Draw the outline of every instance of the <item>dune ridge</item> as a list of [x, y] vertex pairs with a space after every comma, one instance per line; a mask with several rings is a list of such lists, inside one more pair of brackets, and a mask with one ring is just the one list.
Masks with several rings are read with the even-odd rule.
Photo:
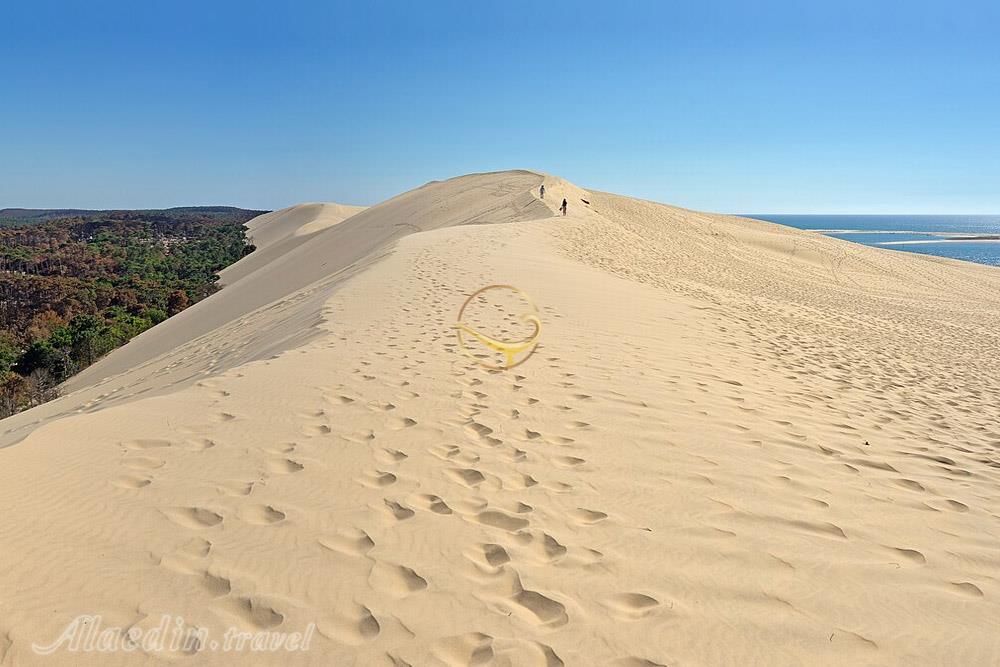
[[257, 247], [253, 253], [227, 268], [220, 274], [220, 282], [224, 285], [232, 284], [290, 252], [307, 241], [314, 234], [340, 223], [367, 208], [359, 206], [348, 206], [331, 203], [310, 203], [297, 205], [256, 217], [247, 224], [249, 240]]
[[[991, 664], [998, 659], [1000, 428], [994, 413], [999, 393], [1000, 270], [881, 250], [757, 221], [695, 212], [583, 189], [553, 176], [520, 171], [473, 175], [430, 184], [359, 212], [336, 210], [313, 228], [324, 207], [290, 209], [258, 222], [263, 249], [288, 248], [235, 271], [227, 288], [99, 362], [58, 401], [1, 423], [0, 484], [5, 544], [0, 571], [0, 664], [235, 664], [246, 657], [221, 652], [35, 656], [30, 644], [51, 642], [77, 614], [101, 614], [108, 625], [149, 627], [167, 613], [220, 637], [227, 627], [295, 631], [317, 624], [310, 652], [252, 655], [255, 664], [364, 665]], [[536, 300], [544, 323], [540, 347], [526, 363], [508, 372], [490, 372], [460, 353], [451, 326], [466, 295], [491, 282], [517, 285]], [[570, 215], [554, 215], [564, 196]]]

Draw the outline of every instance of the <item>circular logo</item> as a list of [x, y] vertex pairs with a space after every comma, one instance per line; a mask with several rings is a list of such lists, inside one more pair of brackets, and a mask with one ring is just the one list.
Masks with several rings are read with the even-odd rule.
[[490, 370], [506, 370], [523, 364], [535, 351], [541, 331], [541, 322], [538, 310], [531, 298], [520, 289], [510, 285], [488, 285], [471, 294], [461, 307], [455, 327], [461, 351], [476, 363]]

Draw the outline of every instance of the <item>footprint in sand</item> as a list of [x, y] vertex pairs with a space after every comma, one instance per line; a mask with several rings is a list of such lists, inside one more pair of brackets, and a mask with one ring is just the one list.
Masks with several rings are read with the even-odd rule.
[[458, 456], [463, 451], [458, 446], [450, 445], [434, 445], [427, 450], [436, 457], [442, 460], [447, 461]]
[[380, 624], [368, 608], [359, 604], [353, 603], [348, 606], [335, 612], [331, 616], [318, 620], [316, 628], [321, 634], [330, 639], [352, 645], [360, 645], [378, 636], [381, 630]]
[[140, 489], [150, 485], [152, 482], [152, 478], [144, 476], [128, 474], [117, 476], [112, 483], [119, 488], [135, 490], [136, 489]]
[[186, 555], [197, 558], [205, 558], [210, 554], [213, 546], [212, 542], [201, 538], [194, 538], [181, 547], [177, 552]]
[[503, 441], [492, 436], [495, 430], [474, 420], [467, 424], [465, 428], [467, 433], [472, 437], [480, 439], [489, 446], [499, 446]]
[[944, 501], [951, 510], [959, 512], [968, 512], [969, 507], [963, 503], [955, 500], [947, 499]]
[[553, 463], [559, 467], [566, 468], [574, 468], [586, 463], [586, 460], [578, 457], [568, 456], [557, 456], [552, 459]]
[[375, 588], [393, 597], [402, 598], [423, 590], [427, 588], [427, 581], [412, 569], [404, 566], [377, 561], [369, 576], [369, 583]]
[[500, 455], [507, 460], [513, 463], [517, 463], [525, 461], [528, 459], [528, 455], [526, 451], [517, 448], [512, 446], [510, 446], [500, 451]]
[[502, 484], [506, 487], [517, 489], [526, 489], [538, 485], [538, 482], [532, 476], [522, 473], [513, 473], [513, 477]]
[[402, 430], [416, 425], [417, 421], [411, 418], [392, 418], [387, 421], [388, 428], [395, 430]]
[[637, 620], [651, 614], [661, 607], [661, 603], [656, 598], [640, 593], [621, 593], [605, 599], [602, 603], [612, 614], [625, 620]]
[[278, 458], [274, 458], [267, 462], [267, 471], [274, 474], [289, 474], [298, 472], [304, 469], [304, 465], [290, 459]]
[[245, 522], [256, 525], [269, 525], [281, 522], [286, 519], [286, 513], [276, 509], [272, 506], [268, 505], [254, 505], [241, 508], [238, 515]]
[[510, 532], [516, 532], [528, 526], [530, 521], [519, 517], [511, 516], [505, 513], [495, 510], [485, 510], [476, 515], [475, 520], [479, 523], [504, 530]]
[[383, 463], [391, 464], [400, 463], [408, 458], [407, 454], [398, 450], [387, 448], [383, 448], [374, 455]]
[[211, 597], [222, 597], [230, 594], [232, 590], [232, 586], [229, 579], [219, 576], [212, 575], [207, 570], [202, 574], [201, 585], [208, 593]]
[[416, 494], [408, 498], [408, 501], [415, 506], [440, 515], [448, 515], [453, 513], [452, 509], [439, 496], [431, 494]]
[[468, 468], [454, 468], [445, 471], [447, 476], [466, 487], [473, 488], [485, 481], [485, 477], [479, 470]]
[[165, 460], [148, 457], [133, 457], [122, 460], [122, 465], [137, 470], [154, 470], [163, 467], [165, 464]]
[[397, 476], [393, 473], [376, 470], [364, 472], [363, 476], [357, 479], [358, 482], [367, 487], [377, 489], [389, 486], [397, 482]]
[[376, 436], [372, 430], [368, 429], [349, 434], [343, 435], [340, 437], [350, 442], [368, 445]]
[[479, 455], [472, 451], [467, 451], [463, 450], [459, 447], [450, 445], [437, 445], [427, 450], [433, 455], [442, 460], [457, 463], [462, 463], [468, 466], [478, 463], [481, 459]]
[[913, 563], [922, 565], [926, 563], [926, 558], [920, 551], [906, 548], [886, 547], [890, 552], [907, 560]]
[[951, 589], [956, 592], [969, 597], [979, 598], [984, 597], [982, 590], [977, 586], [968, 582], [952, 582], [950, 585]]
[[215, 441], [208, 439], [194, 439], [192, 440], [188, 440], [184, 442], [184, 447], [187, 451], [196, 452], [201, 452], [213, 448], [218, 445]]
[[217, 489], [222, 495], [237, 496], [248, 496], [252, 491], [255, 482], [229, 481], [220, 484]]
[[171, 441], [163, 439], [138, 439], [123, 443], [124, 447], [129, 450], [143, 450], [172, 447], [173, 443]]
[[534, 509], [531, 505], [518, 501], [503, 501], [495, 504], [505, 511], [516, 514], [524, 514], [532, 512]]
[[926, 488], [918, 482], [908, 479], [903, 478], [894, 480], [896, 484], [906, 489], [917, 492], [925, 492]]
[[177, 508], [160, 509], [160, 511], [169, 519], [178, 525], [191, 529], [203, 529], [212, 527], [223, 523], [223, 516], [213, 511], [204, 508], [196, 507], [181, 507]]
[[570, 484], [559, 481], [547, 481], [541, 484], [542, 487], [555, 493], [568, 493], [574, 490], [574, 487]]
[[212, 543], [207, 540], [197, 538], [190, 541], [172, 553], [158, 557], [157, 564], [170, 570], [182, 574], [199, 576], [205, 572], [204, 559], [211, 553]]
[[273, 605], [256, 596], [226, 597], [222, 602], [216, 604], [215, 609], [222, 614], [238, 622], [241, 626], [254, 631], [270, 630], [279, 626], [284, 622], [284, 614], [280, 613]]
[[321, 538], [318, 543], [325, 549], [349, 556], [365, 556], [376, 544], [365, 531], [355, 528], [343, 528], [333, 536]]
[[436, 641], [432, 646], [432, 653], [448, 667], [472, 667], [491, 663], [495, 656], [493, 648], [493, 637], [480, 633], [469, 633], [462, 635], [447, 637]]
[[517, 574], [513, 572], [513, 584], [514, 594], [509, 600], [510, 606], [507, 611], [513, 612], [526, 621], [533, 624], [552, 628], [560, 627], [568, 623], [569, 617], [563, 604], [539, 592], [524, 589]]
[[313, 437], [331, 434], [332, 430], [327, 424], [320, 424], [318, 425], [305, 425], [302, 429], [302, 433], [307, 436]]
[[540, 564], [550, 564], [560, 561], [566, 556], [568, 549], [553, 537], [542, 531], [521, 531], [515, 538], [527, 556], [533, 561]]
[[511, 561], [509, 554], [501, 545], [492, 543], [485, 543], [476, 545], [463, 551], [463, 555], [479, 569], [494, 575], [503, 566]]
[[634, 656], [630, 656], [616, 660], [611, 664], [615, 667], [667, 667], [667, 665], [663, 663], [657, 662], [647, 659]]
[[578, 508], [570, 512], [570, 516], [578, 523], [585, 525], [591, 525], [602, 521], [608, 518], [607, 514], [603, 512], [581, 508]]
[[412, 518], [416, 514], [413, 510], [395, 501], [384, 499], [384, 504], [388, 511], [393, 518], [400, 521]]

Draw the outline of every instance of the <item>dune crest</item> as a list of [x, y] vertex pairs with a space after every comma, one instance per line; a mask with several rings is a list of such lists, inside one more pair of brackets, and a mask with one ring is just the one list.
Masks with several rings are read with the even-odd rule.
[[[0, 423], [0, 489], [6, 541], [0, 571], [0, 664], [42, 664], [30, 645], [50, 643], [79, 614], [101, 614], [107, 625], [146, 627], [166, 613], [220, 638], [228, 627], [298, 633], [316, 624], [309, 652], [252, 655], [254, 664], [518, 665], [819, 664], [990, 664], [1000, 653], [994, 620], [1000, 612], [999, 429], [994, 413], [1000, 394], [1000, 271], [986, 267], [874, 249], [762, 222], [695, 212], [583, 189], [556, 177], [515, 170], [434, 182], [359, 212], [306, 204], [254, 220], [267, 261], [235, 266], [227, 288], [115, 352], [69, 384], [72, 394]], [[452, 324], [466, 295], [494, 283], [517, 285], [537, 302], [543, 323], [539, 348], [527, 362], [508, 372], [490, 372], [459, 352]], [[108, 665], [150, 664], [191, 655], [115, 654], [83, 657]], [[201, 648], [198, 664], [224, 665], [248, 658]], [[45, 658], [45, 664], [88, 664], [65, 651]], [[570, 215], [556, 215], [564, 196]]]

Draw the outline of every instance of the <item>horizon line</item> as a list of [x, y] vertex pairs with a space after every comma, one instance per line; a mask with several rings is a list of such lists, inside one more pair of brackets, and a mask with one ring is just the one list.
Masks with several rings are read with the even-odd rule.
[[[330, 203], [351, 206], [374, 206], [381, 202], [358, 204], [329, 200], [313, 200], [298, 202], [273, 208], [250, 206], [228, 203], [215, 203], [177, 204], [165, 206], [125, 207], [89, 207], [67, 206], [37, 207], [11, 206], [0, 206], [0, 211], [75, 211], [96, 212], [169, 210], [179, 208], [218, 208], [223, 207], [243, 210], [272, 212], [295, 206], [312, 203]], [[924, 213], [895, 212], [891, 213], [853, 212], [733, 212], [717, 211], [692, 208], [703, 212], [742, 217], [767, 216], [895, 216], [926, 217], [949, 216], [1000, 217], [1000, 213], [966, 212], [946, 212]], [[670, 206], [679, 206], [676, 204], [647, 200]], [[684, 209], [689, 207], [681, 205]]]

